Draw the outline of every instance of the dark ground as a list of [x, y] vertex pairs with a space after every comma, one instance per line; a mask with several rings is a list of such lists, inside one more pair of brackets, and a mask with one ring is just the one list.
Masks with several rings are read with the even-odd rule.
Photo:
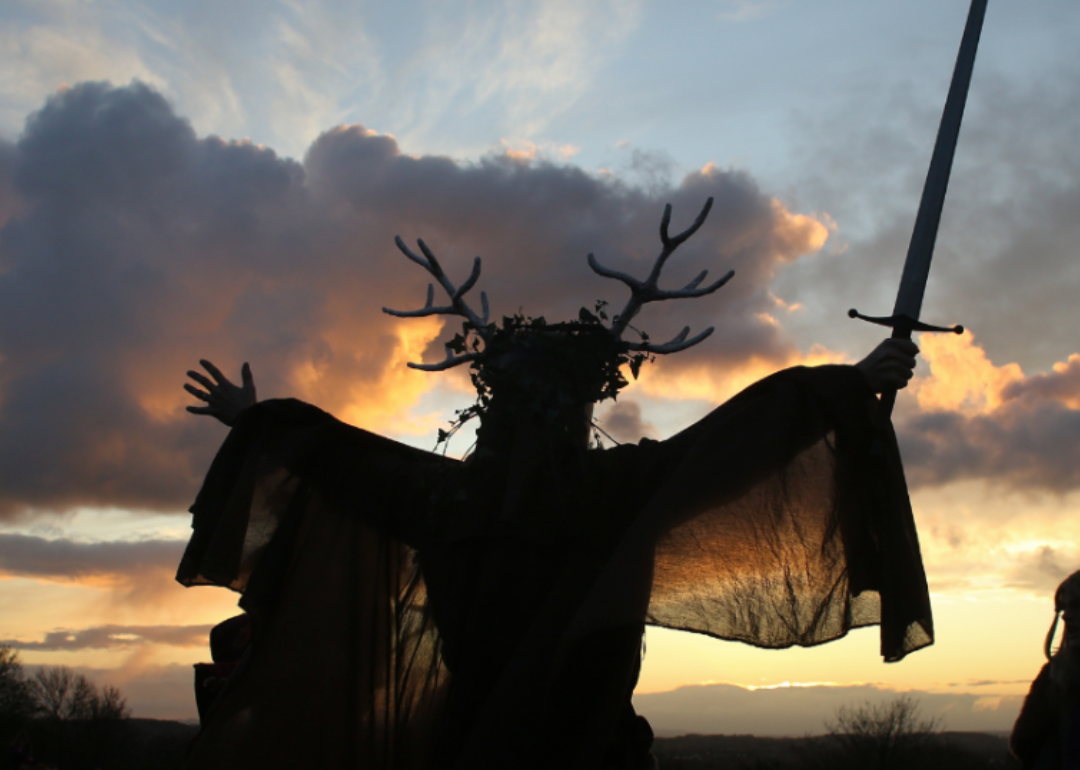
[[0, 767], [8, 767], [7, 748], [18, 730], [25, 730], [31, 738], [35, 759], [48, 767], [58, 767], [69, 770], [179, 770], [184, 761], [189, 743], [198, 731], [198, 726], [172, 721], [132, 718], [102, 722], [36, 720], [1, 732], [0, 743], [4, 749]]
[[857, 768], [864, 770], [913, 767], [922, 770], [979, 770], [984, 769], [1019, 770], [1020, 764], [1009, 755], [1006, 734], [945, 732], [937, 735], [925, 745], [912, 752], [882, 752], [879, 746], [872, 755], [857, 755], [838, 746], [826, 736], [795, 738], [775, 738], [744, 735], [688, 735], [671, 738], [656, 738], [653, 749], [663, 770], [813, 770]]
[[[1019, 770], [1019, 764], [1008, 755], [1006, 734], [946, 732], [937, 735], [915, 753], [877, 754], [871, 757], [854, 755], [831, 743], [829, 737], [778, 738], [743, 735], [691, 735], [656, 739], [653, 749], [659, 760], [661, 770], [838, 770], [889, 770], [913, 767], [922, 770]], [[69, 758], [68, 767], [107, 767], [147, 770], [179, 770], [183, 763], [188, 744], [198, 731], [197, 726], [164, 720], [128, 719], [115, 726], [103, 756]], [[56, 760], [60, 743], [67, 744], [65, 753], [83, 753], [73, 750], [81, 737], [70, 733], [62, 738], [50, 732], [44, 724], [31, 729], [40, 758]], [[78, 731], [78, 725], [69, 725], [69, 730]]]

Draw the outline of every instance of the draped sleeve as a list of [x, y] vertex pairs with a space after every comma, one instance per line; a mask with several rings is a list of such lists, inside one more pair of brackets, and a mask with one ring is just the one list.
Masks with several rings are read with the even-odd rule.
[[650, 447], [643, 443], [635, 472], [647, 496], [578, 618], [579, 629], [616, 625], [644, 616], [648, 623], [771, 648], [817, 645], [845, 635], [851, 628], [880, 624], [882, 657], [892, 662], [933, 641], [933, 628], [927, 587], [900, 457], [891, 426], [874, 426], [876, 402], [857, 371], [847, 365], [788, 369], [755, 384], [682, 433]]
[[242, 593], [240, 604], [252, 618], [252, 642], [248, 653], [215, 702], [188, 758], [187, 767], [210, 768], [268, 767], [423, 767], [431, 723], [447, 681], [414, 548], [423, 538], [423, 519], [415, 513], [443, 466], [454, 462], [345, 425], [315, 407], [292, 400], [262, 402], [244, 411], [218, 453], [192, 509], [194, 530], [176, 577], [184, 585], [219, 585]]

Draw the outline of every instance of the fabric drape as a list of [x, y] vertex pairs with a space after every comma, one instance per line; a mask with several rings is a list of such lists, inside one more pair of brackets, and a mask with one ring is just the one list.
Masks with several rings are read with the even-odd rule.
[[933, 641], [932, 621], [917, 539], [894, 437], [872, 424], [876, 400], [853, 367], [828, 366], [787, 370], [757, 383], [673, 438], [600, 450], [569, 450], [538, 425], [521, 425], [463, 462], [417, 450], [344, 424], [301, 401], [267, 401], [245, 411], [222, 447], [192, 510], [194, 533], [177, 575], [184, 585], [213, 584], [237, 590], [253, 624], [251, 651], [212, 709], [187, 766], [194, 768], [303, 765], [394, 768], [613, 767], [620, 749], [640, 727], [628, 705], [640, 665], [642, 628], [648, 623], [771, 648], [825, 643], [856, 627], [880, 623], [883, 657], [893, 661]]

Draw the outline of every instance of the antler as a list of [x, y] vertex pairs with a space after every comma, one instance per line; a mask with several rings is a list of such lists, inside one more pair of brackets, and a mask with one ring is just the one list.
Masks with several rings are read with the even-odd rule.
[[[463, 295], [475, 285], [481, 273], [481, 257], [475, 258], [470, 276], [459, 288], [455, 288], [444, 272], [434, 254], [420, 238], [417, 242], [424, 256], [417, 255], [408, 248], [398, 235], [394, 243], [408, 258], [422, 267], [438, 281], [450, 297], [450, 305], [434, 307], [434, 284], [428, 284], [426, 304], [424, 308], [412, 311], [397, 311], [384, 307], [382, 312], [398, 317], [422, 317], [441, 314], [462, 316], [467, 319], [485, 343], [490, 342], [491, 331], [488, 326], [489, 310], [488, 300], [485, 292], [481, 292], [482, 317], [478, 315], [463, 299]], [[425, 371], [442, 371], [467, 362], [477, 360], [483, 355], [479, 352], [456, 355], [447, 344], [445, 360], [437, 364], [426, 364], [408, 363], [408, 367]]]
[[[707, 287], [698, 288], [709, 272], [703, 271], [681, 290], [662, 290], [657, 287], [657, 282], [664, 265], [675, 249], [691, 237], [703, 224], [713, 204], [713, 198], [709, 197], [694, 223], [688, 229], [671, 238], [668, 232], [672, 210], [671, 204], [667, 204], [661, 221], [660, 232], [663, 248], [646, 280], [640, 281], [624, 273], [612, 270], [600, 265], [592, 253], [588, 254], [588, 264], [593, 271], [604, 277], [616, 279], [627, 285], [631, 291], [631, 298], [621, 312], [614, 317], [610, 331], [617, 339], [621, 339], [622, 334], [633, 318], [647, 302], [704, 296], [716, 291], [728, 282], [734, 275], [733, 270]], [[662, 354], [678, 352], [697, 344], [713, 333], [715, 327], [711, 327], [687, 341], [690, 329], [686, 326], [681, 333], [667, 343], [660, 345], [645, 343], [623, 343], [628, 350]]]

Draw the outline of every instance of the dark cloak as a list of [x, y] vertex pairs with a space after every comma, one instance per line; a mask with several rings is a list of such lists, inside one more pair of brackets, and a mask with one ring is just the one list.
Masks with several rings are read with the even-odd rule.
[[524, 420], [482, 433], [475, 455], [465, 463], [412, 448], [339, 422], [317, 408], [292, 400], [262, 402], [243, 413], [215, 459], [192, 511], [194, 532], [177, 574], [180, 583], [230, 586], [253, 621], [252, 648], [213, 708], [189, 759], [190, 768], [295, 767], [604, 767], [618, 750], [640, 662], [642, 630], [647, 623], [772, 648], [815, 645], [841, 637], [850, 629], [880, 623], [882, 656], [892, 662], [933, 641], [926, 583], [901, 464], [891, 427], [874, 428], [875, 398], [852, 366], [789, 369], [764, 379], [672, 438], [600, 450], [569, 451], [541, 422]]
[[[1054, 676], [1055, 660], [1043, 665], [1026, 696], [1010, 737], [1010, 749], [1024, 770], [1074, 770], [1080, 767], [1080, 683], [1069, 681], [1072, 677], [1065, 675]], [[1059, 659], [1056, 663], [1065, 667], [1066, 663]], [[1075, 676], [1075, 668], [1070, 672]]]

